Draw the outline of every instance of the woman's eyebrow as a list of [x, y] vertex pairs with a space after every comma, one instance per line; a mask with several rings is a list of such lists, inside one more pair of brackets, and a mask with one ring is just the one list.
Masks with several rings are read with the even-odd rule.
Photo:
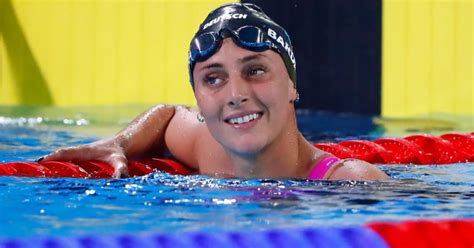
[[264, 54], [260, 53], [258, 54], [250, 55], [240, 59], [239, 58], [239, 62], [242, 64], [253, 60], [257, 60], [261, 58], [266, 58], [268, 57]]
[[[255, 54], [243, 57], [243, 58], [238, 59], [239, 63], [242, 64], [253, 60], [257, 60], [261, 58], [266, 58], [268, 57], [264, 54], [258, 53], [260, 54]], [[209, 69], [216, 68], [221, 69], [219, 68], [224, 68], [224, 65], [221, 63], [215, 62], [217, 63], [212, 63], [202, 67], [200, 70], [200, 71]]]
[[203, 70], [215, 68], [223, 68], [224, 66], [220, 63], [212, 63], [210, 64], [205, 66], [200, 69], [201, 71]]

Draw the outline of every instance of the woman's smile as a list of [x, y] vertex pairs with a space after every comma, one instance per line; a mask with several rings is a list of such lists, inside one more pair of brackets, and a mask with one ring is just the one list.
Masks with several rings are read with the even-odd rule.
[[252, 111], [250, 112], [243, 112], [230, 115], [225, 118], [224, 121], [229, 124], [233, 127], [237, 129], [247, 129], [252, 127], [257, 124], [258, 120], [263, 116], [263, 112], [259, 111]]

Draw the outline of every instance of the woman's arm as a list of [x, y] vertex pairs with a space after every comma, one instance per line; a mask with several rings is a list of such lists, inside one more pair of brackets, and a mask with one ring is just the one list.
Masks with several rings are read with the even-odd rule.
[[44, 157], [43, 161], [54, 160], [81, 161], [98, 160], [108, 163], [114, 167], [115, 171], [113, 176], [116, 177], [128, 176], [127, 162], [127, 158], [139, 156], [158, 148], [160, 145], [164, 145], [164, 137], [166, 130], [178, 107], [167, 105], [159, 105], [150, 109], [139, 116], [121, 131], [111, 138], [97, 141], [90, 144], [83, 145], [61, 149]]
[[167, 105], [158, 105], [145, 112], [133, 120], [128, 126], [117, 134], [114, 138], [120, 145], [126, 157], [131, 157], [140, 156], [149, 151], [156, 149], [163, 144], [164, 136], [168, 126], [176, 111], [177, 106]]

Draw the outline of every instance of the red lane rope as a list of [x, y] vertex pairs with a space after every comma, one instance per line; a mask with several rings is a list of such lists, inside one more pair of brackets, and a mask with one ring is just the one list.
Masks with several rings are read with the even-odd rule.
[[467, 134], [459, 133], [447, 133], [439, 137], [425, 134], [408, 136], [404, 138], [383, 138], [372, 141], [362, 140], [350, 140], [337, 143], [326, 143], [314, 144], [320, 149], [329, 152], [341, 158], [355, 158], [372, 163], [387, 164], [445, 164], [469, 162], [474, 162], [474, 133]]
[[[372, 141], [362, 140], [349, 140], [338, 143], [320, 143], [313, 145], [320, 149], [331, 153], [340, 158], [355, 158], [372, 163], [387, 164], [446, 164], [464, 162], [474, 162], [474, 132], [469, 134], [451, 133], [444, 134], [439, 137], [431, 135], [413, 135], [402, 138], [383, 138]], [[97, 179], [102, 178], [111, 178], [114, 171], [113, 167], [103, 162], [96, 161], [80, 162], [46, 161], [37, 163], [31, 162], [15, 162], [0, 164], [0, 176], [47, 177], [71, 177]], [[150, 158], [138, 161], [129, 161], [128, 168], [130, 176], [142, 176], [155, 171], [164, 171], [173, 174], [188, 175], [194, 173], [191, 169], [173, 160], [167, 159]]]
[[[112, 166], [106, 163], [98, 161], [79, 162], [51, 161], [43, 161], [38, 163], [32, 162], [15, 162], [0, 164], [0, 176], [42, 177], [68, 177], [93, 179], [106, 178], [111, 178], [113, 174], [114, 170]], [[155, 158], [138, 161], [130, 161], [128, 164], [129, 175], [132, 177], [141, 176], [157, 171], [163, 171], [172, 174], [188, 175], [193, 173], [192, 169], [188, 168], [173, 160], [167, 159], [160, 159]]]
[[388, 244], [392, 248], [419, 247], [433, 248], [436, 247], [474, 247], [474, 219], [456, 219], [452, 220], [438, 220], [434, 221], [428, 220], [412, 220], [399, 223], [393, 223], [381, 222], [369, 223], [366, 225], [380, 235]]

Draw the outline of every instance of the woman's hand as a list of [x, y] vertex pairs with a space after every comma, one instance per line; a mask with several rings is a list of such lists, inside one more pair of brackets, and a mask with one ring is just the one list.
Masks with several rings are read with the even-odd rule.
[[111, 165], [114, 169], [113, 177], [115, 178], [128, 177], [129, 174], [127, 166], [128, 162], [123, 150], [119, 143], [116, 139], [109, 139], [105, 140], [100, 140], [93, 143], [73, 147], [63, 148], [42, 158], [38, 161], [76, 161], [80, 162], [87, 161], [101, 161]]

